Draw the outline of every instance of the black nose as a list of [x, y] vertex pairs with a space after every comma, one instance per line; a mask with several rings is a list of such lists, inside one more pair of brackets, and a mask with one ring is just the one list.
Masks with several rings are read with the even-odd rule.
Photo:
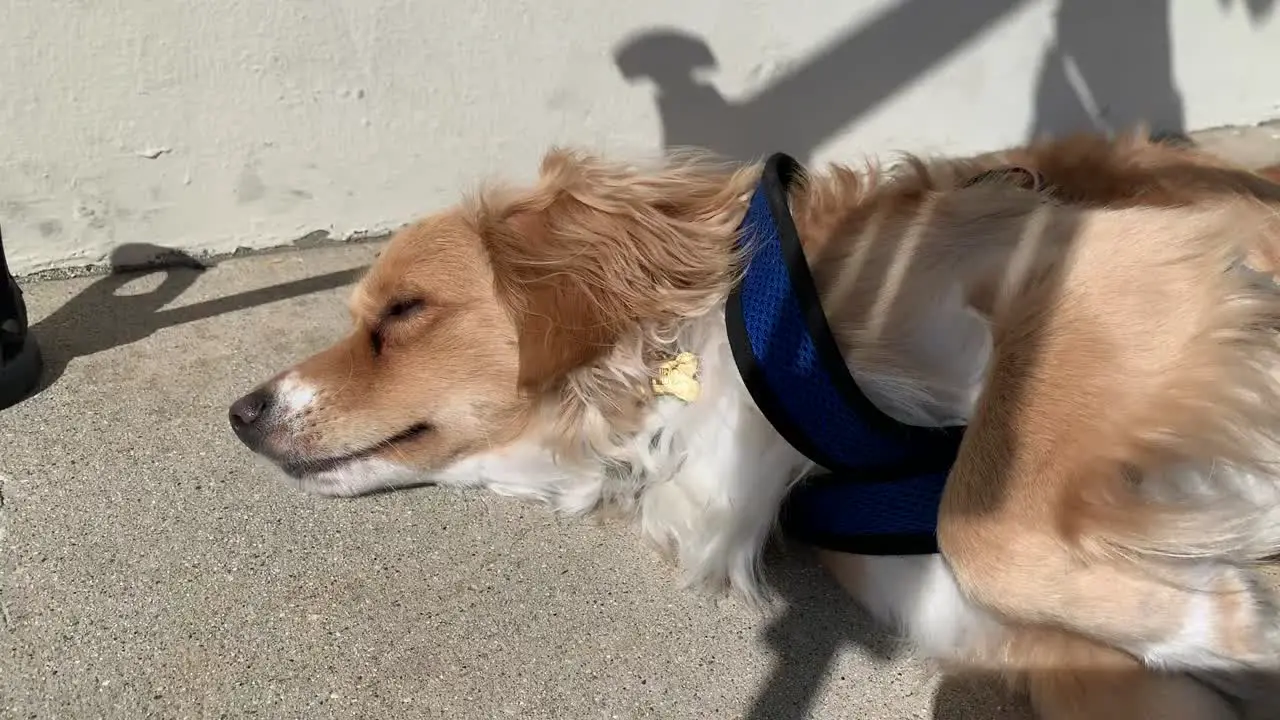
[[259, 388], [235, 401], [231, 406], [229, 412], [229, 421], [236, 435], [247, 445], [254, 447], [260, 443], [263, 433], [263, 419], [268, 413], [273, 395], [267, 390]]

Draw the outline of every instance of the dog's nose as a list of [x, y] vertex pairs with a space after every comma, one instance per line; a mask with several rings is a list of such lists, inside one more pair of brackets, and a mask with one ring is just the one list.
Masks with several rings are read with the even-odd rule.
[[233, 430], [240, 439], [247, 444], [253, 446], [261, 439], [262, 431], [262, 419], [267, 415], [272, 398], [271, 392], [263, 388], [259, 388], [235, 401], [231, 406], [229, 412], [229, 420]]

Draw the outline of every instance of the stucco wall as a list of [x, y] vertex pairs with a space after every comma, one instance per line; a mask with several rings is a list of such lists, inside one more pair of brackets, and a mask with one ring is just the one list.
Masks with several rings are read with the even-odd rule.
[[641, 3], [588, 0], [326, 0], [0, 0], [0, 218], [12, 262], [20, 272], [102, 262], [116, 247], [140, 242], [206, 253], [284, 244], [320, 230], [339, 238], [389, 229], [456, 197], [460, 188], [491, 172], [528, 177], [547, 144], [572, 143], [619, 153], [649, 152], [668, 144], [701, 144], [741, 157], [781, 148], [814, 160], [902, 148], [962, 152], [1005, 146], [1040, 130], [1117, 125], [1142, 117], [1188, 129], [1280, 117], [1280, 27], [1266, 0], [964, 0], [650, 0]]

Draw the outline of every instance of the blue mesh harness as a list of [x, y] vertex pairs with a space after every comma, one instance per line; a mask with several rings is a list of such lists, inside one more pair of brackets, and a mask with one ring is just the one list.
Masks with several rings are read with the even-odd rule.
[[804, 175], [799, 162], [784, 154], [775, 154], [768, 160], [739, 232], [749, 260], [744, 276], [729, 297], [726, 308], [726, 326], [735, 362], [756, 405], [783, 437], [823, 470], [796, 485], [785, 502], [780, 523], [785, 534], [802, 542], [832, 550], [869, 555], [936, 554], [937, 517], [946, 478], [958, 454], [963, 427], [929, 428], [903, 424], [879, 411], [862, 392], [848, 370], [826, 320], [789, 210], [788, 192]]

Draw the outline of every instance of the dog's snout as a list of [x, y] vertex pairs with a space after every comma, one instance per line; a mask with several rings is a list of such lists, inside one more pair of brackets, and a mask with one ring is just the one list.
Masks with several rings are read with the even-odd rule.
[[259, 388], [235, 401], [231, 406], [229, 412], [230, 423], [235, 433], [242, 441], [251, 446], [257, 446], [263, 434], [263, 419], [269, 411], [273, 396], [272, 392], [264, 388]]
[[255, 424], [265, 412], [271, 395], [263, 389], [258, 389], [242, 397], [232, 404], [230, 411], [230, 420], [234, 426], [247, 426]]

